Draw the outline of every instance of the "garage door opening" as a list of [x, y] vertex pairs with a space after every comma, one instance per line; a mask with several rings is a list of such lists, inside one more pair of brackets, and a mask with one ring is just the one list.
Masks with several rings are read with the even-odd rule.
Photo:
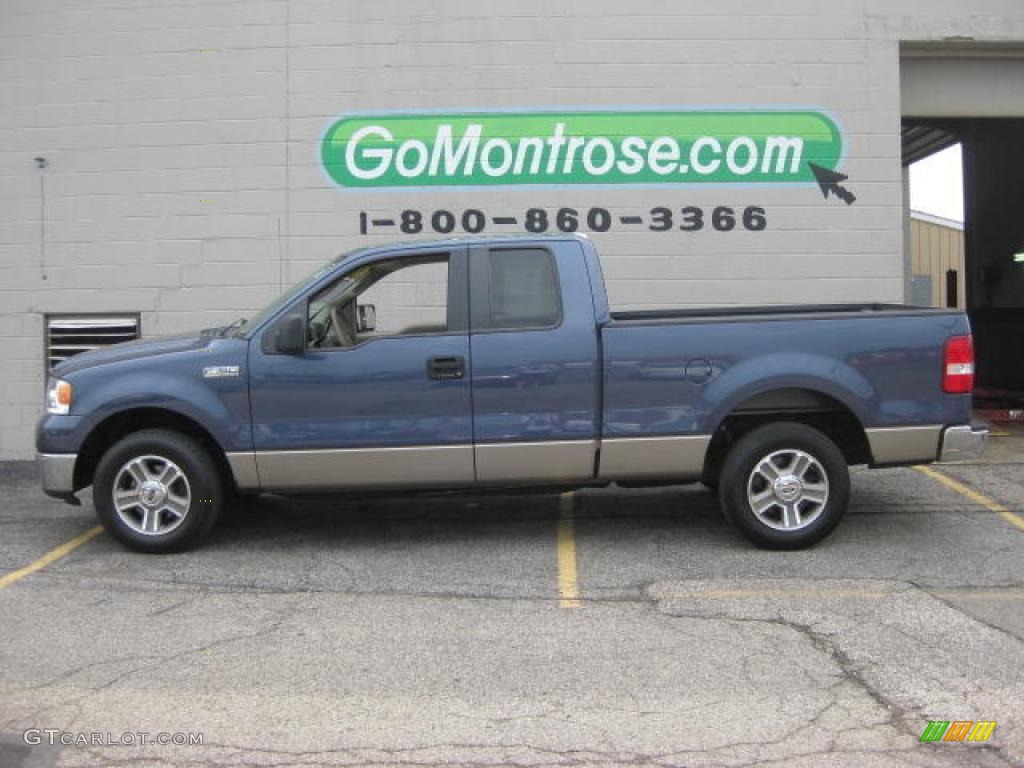
[[[932, 306], [962, 306], [970, 316], [975, 340], [978, 394], [976, 405], [989, 406], [997, 402], [1010, 411], [1024, 407], [1024, 290], [1024, 80], [1024, 51], [972, 47], [941, 50], [905, 46], [901, 63], [902, 105], [902, 159], [908, 186], [906, 224], [908, 299]], [[955, 153], [958, 146], [962, 165], [962, 258], [958, 264], [954, 245], [945, 245], [933, 228], [945, 225], [951, 243], [955, 240], [956, 218], [912, 213], [915, 197], [912, 185], [918, 169]], [[932, 178], [919, 183], [956, 185], [955, 179]]]

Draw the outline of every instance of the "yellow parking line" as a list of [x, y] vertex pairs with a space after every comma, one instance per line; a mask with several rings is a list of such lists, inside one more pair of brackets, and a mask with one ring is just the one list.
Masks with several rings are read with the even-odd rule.
[[574, 528], [574, 517], [575, 495], [572, 491], [560, 495], [559, 520], [557, 530], [557, 550], [558, 586], [560, 597], [560, 608], [578, 608], [581, 604], [577, 573], [577, 559]]
[[939, 590], [928, 590], [934, 595], [941, 598], [959, 598], [1004, 600], [1024, 600], [1024, 590], [1010, 587], [992, 589], [970, 588]]
[[[784, 599], [791, 598], [814, 599], [855, 599], [878, 600], [912, 592], [910, 588], [897, 586], [888, 589], [850, 588], [782, 588], [683, 590], [658, 591], [651, 593], [655, 599], [698, 600], [719, 601], [753, 599]], [[970, 588], [939, 590], [920, 588], [925, 592], [941, 598], [955, 598], [959, 597], [977, 599], [1016, 600], [1024, 600], [1024, 589], [1012, 588], [984, 589]]]
[[880, 599], [889, 597], [896, 594], [897, 590], [879, 590], [848, 588], [782, 588], [774, 589], [770, 588], [738, 589], [720, 589], [671, 591], [654, 593], [657, 599], [697, 599], [718, 600], [741, 599], [764, 599], [798, 597], [819, 598], [847, 598]]
[[6, 574], [0, 578], [0, 589], [5, 588], [59, 560], [103, 532], [102, 526], [96, 526], [53, 549], [29, 565]]
[[943, 484], [967, 498], [997, 514], [1005, 520], [1020, 529], [1024, 531], [1024, 519], [1004, 507], [995, 501], [965, 485], [938, 471], [929, 467], [917, 466], [913, 468]]

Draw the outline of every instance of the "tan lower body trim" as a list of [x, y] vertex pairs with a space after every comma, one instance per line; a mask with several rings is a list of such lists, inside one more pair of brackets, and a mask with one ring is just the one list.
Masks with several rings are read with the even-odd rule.
[[592, 479], [597, 444], [596, 440], [564, 440], [560, 441], [549, 441], [478, 444], [476, 448], [476, 472], [478, 483], [493, 483], [568, 482]]
[[236, 486], [240, 490], [256, 490], [260, 488], [260, 481], [254, 452], [229, 452], [225, 454], [227, 460], [232, 472]]
[[70, 493], [74, 491], [74, 471], [77, 458], [77, 454], [47, 454], [37, 453], [36, 461], [41, 485], [44, 491], [55, 493]]
[[[508, 483], [568, 483], [592, 479], [598, 440], [561, 440], [484, 444], [472, 445], [243, 452], [226, 454], [240, 490], [294, 490], [471, 486], [475, 482], [483, 484]], [[601, 441], [600, 478], [605, 480], [656, 478], [698, 479], [701, 475], [710, 435], [678, 437], [614, 438]]]
[[473, 448], [467, 445], [410, 447], [276, 451], [259, 451], [254, 454], [262, 489], [269, 490], [340, 489], [418, 487], [434, 487], [471, 485], [474, 481]]
[[599, 476], [603, 479], [677, 478], [683, 480], [697, 479], [702, 475], [706, 452], [711, 439], [709, 434], [688, 436], [648, 437], [644, 438], [611, 438], [602, 440]]
[[942, 425], [928, 425], [865, 429], [874, 464], [933, 462], [937, 459]]

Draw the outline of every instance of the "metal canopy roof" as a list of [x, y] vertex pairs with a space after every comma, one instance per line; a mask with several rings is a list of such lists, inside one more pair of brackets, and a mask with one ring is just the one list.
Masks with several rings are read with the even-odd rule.
[[951, 126], [930, 120], [920, 120], [904, 119], [901, 130], [902, 150], [902, 165], [907, 166], [913, 163], [959, 142], [960, 138]]

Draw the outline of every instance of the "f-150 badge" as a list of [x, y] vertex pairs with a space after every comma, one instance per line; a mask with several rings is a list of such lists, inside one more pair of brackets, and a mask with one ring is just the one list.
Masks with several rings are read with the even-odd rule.
[[203, 368], [203, 377], [207, 379], [216, 378], [239, 377], [239, 366], [235, 365], [220, 365], [218, 366], [209, 366]]

